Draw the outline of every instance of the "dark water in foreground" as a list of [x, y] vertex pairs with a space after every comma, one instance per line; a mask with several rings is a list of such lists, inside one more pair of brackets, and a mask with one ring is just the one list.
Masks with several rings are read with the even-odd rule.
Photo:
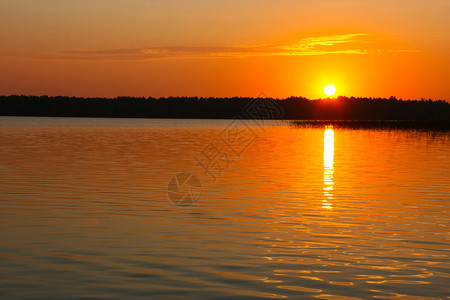
[[[294, 128], [287, 125], [261, 124], [248, 121], [247, 125], [226, 120], [149, 120], [10, 118], [1, 117], [0, 125], [0, 299], [116, 299], [231, 298], [253, 299], [276, 298], [309, 299], [449, 299], [450, 291], [450, 147], [449, 134], [405, 131]], [[197, 176], [202, 188], [181, 184], [178, 192], [169, 187], [173, 200], [184, 205], [198, 201], [194, 207], [174, 206], [168, 198], [168, 184], [175, 175], [183, 172]]]

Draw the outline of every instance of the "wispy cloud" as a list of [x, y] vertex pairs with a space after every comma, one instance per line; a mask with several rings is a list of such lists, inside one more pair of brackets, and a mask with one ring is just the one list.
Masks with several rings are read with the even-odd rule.
[[340, 35], [319, 37], [315, 37], [305, 38], [295, 42], [291, 44], [279, 46], [280, 50], [281, 49], [297, 52], [302, 52], [313, 51], [317, 48], [321, 46], [333, 46], [341, 44], [352, 43], [359, 42], [358, 37], [365, 37], [369, 34], [347, 34], [345, 35]]
[[389, 49], [370, 44], [370, 35], [365, 33], [359, 33], [357, 34], [351, 34], [304, 38], [294, 42], [285, 44], [271, 44], [240, 46], [198, 47], [186, 46], [153, 47], [133, 49], [82, 49], [58, 52], [46, 58], [73, 60], [141, 60], [164, 59], [187, 58], [208, 58], [231, 57], [239, 58], [264, 56], [268, 57], [285, 56], [312, 56], [338, 54], [359, 55], [364, 54], [386, 52], [416, 52], [415, 50], [401, 49]]

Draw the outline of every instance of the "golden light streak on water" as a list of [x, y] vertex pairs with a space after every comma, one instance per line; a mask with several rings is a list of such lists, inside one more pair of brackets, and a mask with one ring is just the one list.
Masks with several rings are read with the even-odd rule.
[[324, 134], [324, 189], [324, 198], [322, 204], [322, 208], [331, 209], [333, 208], [333, 202], [334, 180], [334, 130], [332, 126], [326, 128]]

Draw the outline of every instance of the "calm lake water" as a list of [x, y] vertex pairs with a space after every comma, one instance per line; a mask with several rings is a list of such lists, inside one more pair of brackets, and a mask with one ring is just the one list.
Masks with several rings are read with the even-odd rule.
[[201, 299], [239, 298], [244, 299], [283, 298], [300, 299], [450, 299], [450, 134], [403, 131], [388, 131], [292, 128], [287, 123], [220, 120], [155, 120], [28, 118], [0, 117], [0, 299]]

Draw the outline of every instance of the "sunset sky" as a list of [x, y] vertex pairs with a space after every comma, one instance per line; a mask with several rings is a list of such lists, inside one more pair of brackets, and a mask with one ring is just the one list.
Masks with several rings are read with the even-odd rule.
[[324, 97], [323, 88], [328, 84], [335, 84], [338, 95], [353, 96], [450, 99], [450, 1], [446, 0], [241, 0], [218, 1], [196, 0], [0, 0], [0, 95], [17, 94], [87, 96], [218, 96], [256, 96], [261, 92], [274, 97], [302, 96], [310, 98]]

